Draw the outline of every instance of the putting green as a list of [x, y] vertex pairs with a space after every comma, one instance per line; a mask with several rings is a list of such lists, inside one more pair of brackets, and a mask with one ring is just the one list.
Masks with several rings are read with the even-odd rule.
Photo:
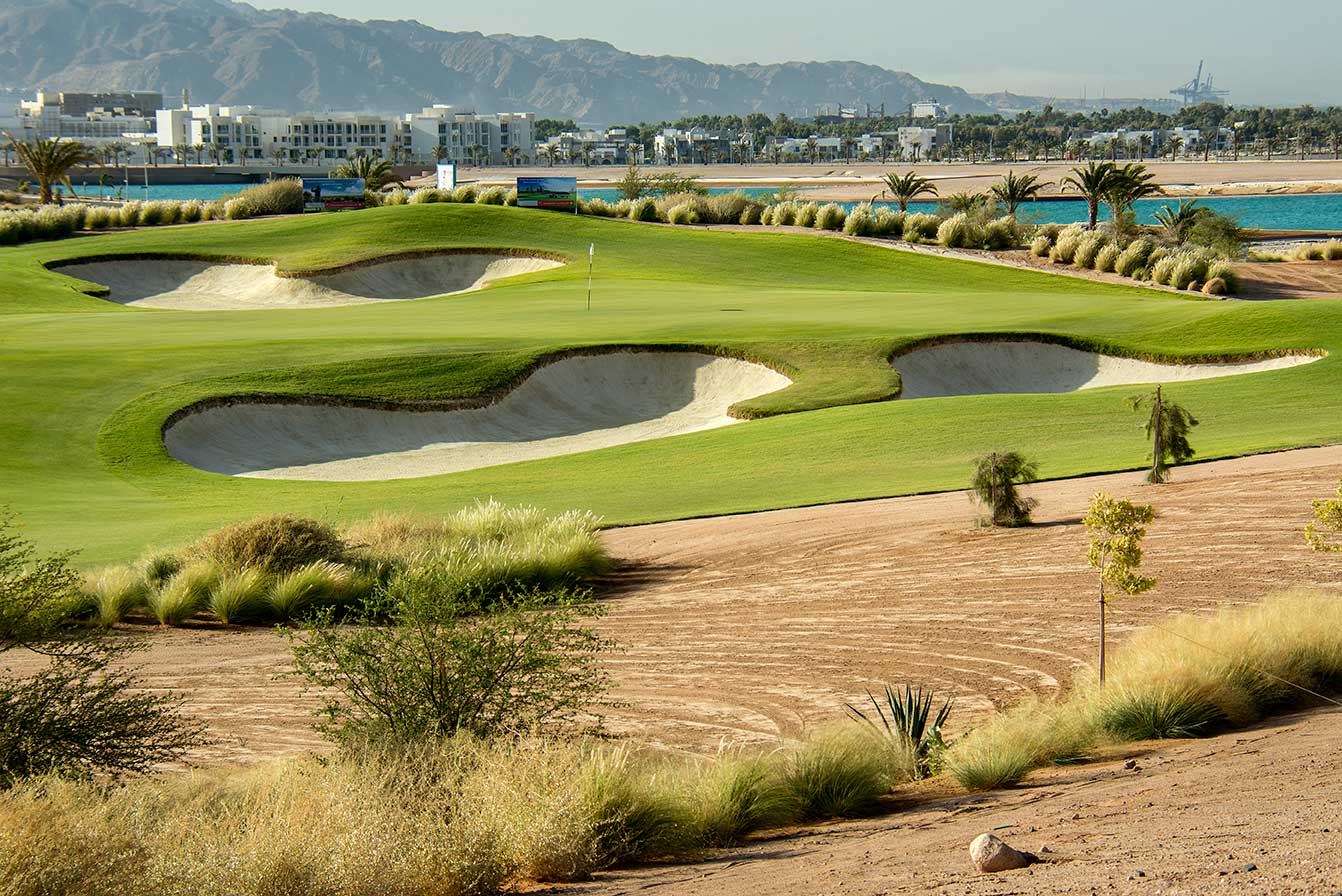
[[[1202, 459], [1342, 441], [1342, 307], [1333, 301], [1221, 302], [941, 258], [826, 238], [671, 228], [499, 207], [424, 204], [309, 217], [151, 229], [0, 249], [0, 496], [44, 547], [82, 549], [81, 563], [126, 559], [150, 544], [175, 544], [223, 521], [288, 510], [340, 520], [382, 511], [447, 511], [479, 498], [589, 509], [615, 524], [960, 488], [975, 454], [1010, 447], [1034, 455], [1049, 478], [1140, 467], [1147, 453], [1135, 417], [1124, 405], [1132, 385], [1050, 395], [987, 395], [900, 401], [891, 354], [929, 336], [1038, 333], [1111, 354], [1187, 361], [1326, 349], [1332, 356], [1300, 367], [1172, 385], [1166, 391], [1203, 421], [1192, 439]], [[306, 482], [242, 478], [202, 472], [169, 457], [160, 434], [171, 414], [220, 395], [327, 396], [374, 402], [479, 399], [518, 380], [546, 356], [576, 348], [650, 344], [711, 350], [769, 363], [795, 381], [792, 387], [739, 404], [736, 411], [759, 418], [746, 424], [448, 475], [379, 482]], [[234, 311], [174, 311], [123, 307], [85, 294], [95, 288], [44, 268], [49, 262], [116, 255], [182, 255], [276, 263], [285, 273], [317, 271], [394, 254], [447, 248], [530, 250], [575, 261], [451, 297], [344, 307]], [[586, 310], [586, 255], [590, 242], [597, 246], [592, 310]]]

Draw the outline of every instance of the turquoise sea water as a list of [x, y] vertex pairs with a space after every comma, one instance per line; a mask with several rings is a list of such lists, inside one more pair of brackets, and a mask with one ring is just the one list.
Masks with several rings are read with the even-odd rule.
[[[1199, 203], [1222, 213], [1236, 215], [1242, 227], [1267, 230], [1297, 230], [1342, 231], [1342, 194], [1311, 194], [1307, 195], [1290, 195], [1199, 198]], [[132, 183], [128, 191], [124, 184], [102, 187], [104, 194], [133, 199], [213, 199], [242, 190], [247, 184], [151, 185], [147, 188]], [[1070, 223], [1086, 219], [1086, 204], [1079, 200], [1043, 200], [1024, 205], [1019, 213], [1022, 219], [1037, 223]], [[1176, 198], [1145, 199], [1137, 203], [1136, 209], [1141, 223], [1154, 223], [1154, 213], [1164, 205], [1177, 203]], [[614, 189], [583, 189], [580, 194], [586, 199], [599, 198], [614, 202], [619, 197]], [[747, 194], [765, 200], [776, 192], [775, 187], [740, 188]], [[100, 189], [96, 183], [85, 185], [75, 184], [76, 190], [82, 194], [98, 197]], [[936, 211], [936, 202], [910, 203], [910, 211]], [[738, 188], [712, 188], [711, 193], [734, 193]], [[1102, 208], [1101, 219], [1109, 216]], [[855, 203], [841, 203], [849, 209]]]

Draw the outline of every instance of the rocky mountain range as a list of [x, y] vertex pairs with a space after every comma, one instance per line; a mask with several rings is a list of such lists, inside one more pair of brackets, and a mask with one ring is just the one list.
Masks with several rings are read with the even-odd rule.
[[992, 111], [989, 105], [956, 87], [925, 82], [907, 73], [850, 61], [717, 65], [685, 57], [636, 55], [599, 41], [442, 31], [414, 21], [357, 21], [324, 14], [261, 9], [228, 0], [7, 0], [0, 8], [0, 87], [57, 90], [163, 90], [172, 97], [185, 87], [196, 102], [245, 103], [286, 110], [408, 111], [436, 102], [473, 106], [482, 111], [529, 111], [552, 117], [609, 123], [672, 120], [683, 115], [761, 112], [808, 115], [824, 103], [866, 103], [898, 115], [914, 101], [937, 100], [965, 113]]

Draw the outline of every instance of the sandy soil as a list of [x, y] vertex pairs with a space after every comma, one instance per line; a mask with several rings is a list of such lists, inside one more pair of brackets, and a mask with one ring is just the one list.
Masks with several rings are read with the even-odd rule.
[[[1332, 896], [1342, 892], [1342, 750], [1342, 710], [1330, 708], [1277, 719], [1256, 729], [1205, 740], [1136, 746], [1110, 762], [1036, 772], [1019, 788], [976, 796], [936, 796], [935, 788], [906, 788], [909, 807], [881, 819], [794, 832], [707, 856], [701, 864], [657, 866], [605, 874], [589, 884], [556, 888], [551, 892], [588, 896], [653, 892], [662, 896], [758, 896], [937, 894], [944, 896], [1011, 896], [1067, 894], [1314, 894]], [[1048, 863], [1017, 871], [984, 876], [968, 867], [967, 843], [984, 832], [993, 832], [1018, 848], [1036, 851], [1046, 846]]]
[[[1135, 472], [1039, 484], [1030, 490], [1041, 501], [1036, 528], [986, 532], [973, 526], [974, 510], [963, 492], [902, 498], [611, 530], [606, 539], [624, 569], [600, 587], [611, 612], [602, 626], [625, 650], [608, 661], [627, 707], [610, 714], [608, 728], [673, 748], [712, 752], [722, 739], [764, 743], [838, 718], [843, 704], [887, 683], [921, 682], [958, 697], [953, 729], [970, 725], [986, 711], [1030, 695], [1057, 695], [1095, 654], [1093, 579], [1084, 559], [1085, 533], [1079, 521], [1091, 494], [1100, 490], [1155, 503], [1160, 514], [1148, 537], [1148, 566], [1161, 583], [1153, 593], [1116, 602], [1111, 615], [1115, 636], [1173, 613], [1251, 601], [1272, 590], [1296, 584], [1342, 589], [1342, 561], [1310, 553], [1301, 535], [1313, 499], [1329, 494], [1342, 473], [1342, 446], [1189, 466], [1165, 487], [1144, 486]], [[289, 665], [285, 642], [271, 630], [198, 627], [154, 632], [140, 661], [151, 685], [181, 690], [191, 712], [208, 719], [218, 742], [197, 758], [205, 762], [244, 761], [321, 747], [310, 716], [315, 704], [285, 672]]]
[[1236, 265], [1241, 278], [1241, 294], [1248, 297], [1268, 299], [1290, 299], [1328, 297], [1342, 297], [1342, 262], [1289, 262], [1285, 263], [1249, 263]]
[[[805, 188], [813, 198], [860, 202], [878, 194], [880, 178], [887, 172], [913, 170], [936, 181], [941, 194], [983, 191], [1008, 171], [1038, 174], [1043, 180], [1058, 184], [1076, 163], [1058, 161], [979, 164], [835, 163], [816, 164], [684, 165], [674, 168], [682, 173], [699, 175], [707, 185], [769, 186], [786, 183]], [[1146, 160], [1158, 183], [1167, 186], [1170, 195], [1237, 195], [1287, 193], [1342, 192], [1342, 161], [1287, 159], [1203, 162]], [[512, 182], [518, 175], [576, 176], [585, 187], [609, 186], [625, 173], [623, 167], [536, 166], [525, 168], [460, 168], [457, 175], [462, 181]]]
[[734, 358], [691, 352], [622, 351], [565, 358], [543, 365], [495, 403], [461, 409], [386, 409], [327, 403], [240, 403], [202, 408], [175, 421], [163, 434], [170, 455], [195, 467], [217, 473], [275, 479], [358, 481], [414, 478], [566, 454], [742, 423], [728, 414], [732, 404], [787, 387], [792, 380], [766, 366]]

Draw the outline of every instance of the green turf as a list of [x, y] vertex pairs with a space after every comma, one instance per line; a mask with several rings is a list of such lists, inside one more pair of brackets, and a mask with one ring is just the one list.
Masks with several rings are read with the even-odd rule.
[[[294, 511], [341, 519], [383, 510], [449, 511], [479, 497], [594, 510], [615, 524], [963, 487], [973, 455], [995, 447], [1020, 449], [1038, 458], [1047, 477], [1139, 467], [1146, 451], [1122, 388], [1066, 395], [887, 401], [899, 387], [886, 359], [901, 346], [932, 335], [1004, 332], [1054, 334], [1130, 355], [1197, 358], [1291, 349], [1342, 349], [1342, 323], [1337, 302], [1218, 302], [903, 252], [827, 238], [669, 228], [498, 207], [419, 205], [299, 218], [175, 227], [0, 249], [0, 399], [0, 496], [46, 547], [81, 549], [87, 563], [134, 556], [146, 545], [178, 543], [224, 521], [265, 512]], [[794, 387], [741, 406], [757, 419], [734, 427], [563, 457], [431, 478], [378, 483], [301, 483], [231, 478], [197, 471], [167, 457], [158, 434], [169, 413], [211, 395], [261, 392], [404, 399], [471, 397], [508, 383], [545, 352], [610, 344], [696, 345], [765, 360], [794, 376]], [[42, 266], [61, 259], [124, 253], [185, 253], [276, 261], [286, 270], [314, 270], [392, 253], [445, 247], [532, 249], [568, 256], [579, 262], [456, 297], [340, 308], [238, 312], [178, 312], [124, 308], [84, 294], [77, 283]], [[1296, 369], [1170, 387], [1203, 421], [1193, 436], [1201, 458], [1342, 441], [1342, 364], [1331, 358]], [[591, 241], [598, 245], [593, 309], [585, 311], [586, 252]]]

